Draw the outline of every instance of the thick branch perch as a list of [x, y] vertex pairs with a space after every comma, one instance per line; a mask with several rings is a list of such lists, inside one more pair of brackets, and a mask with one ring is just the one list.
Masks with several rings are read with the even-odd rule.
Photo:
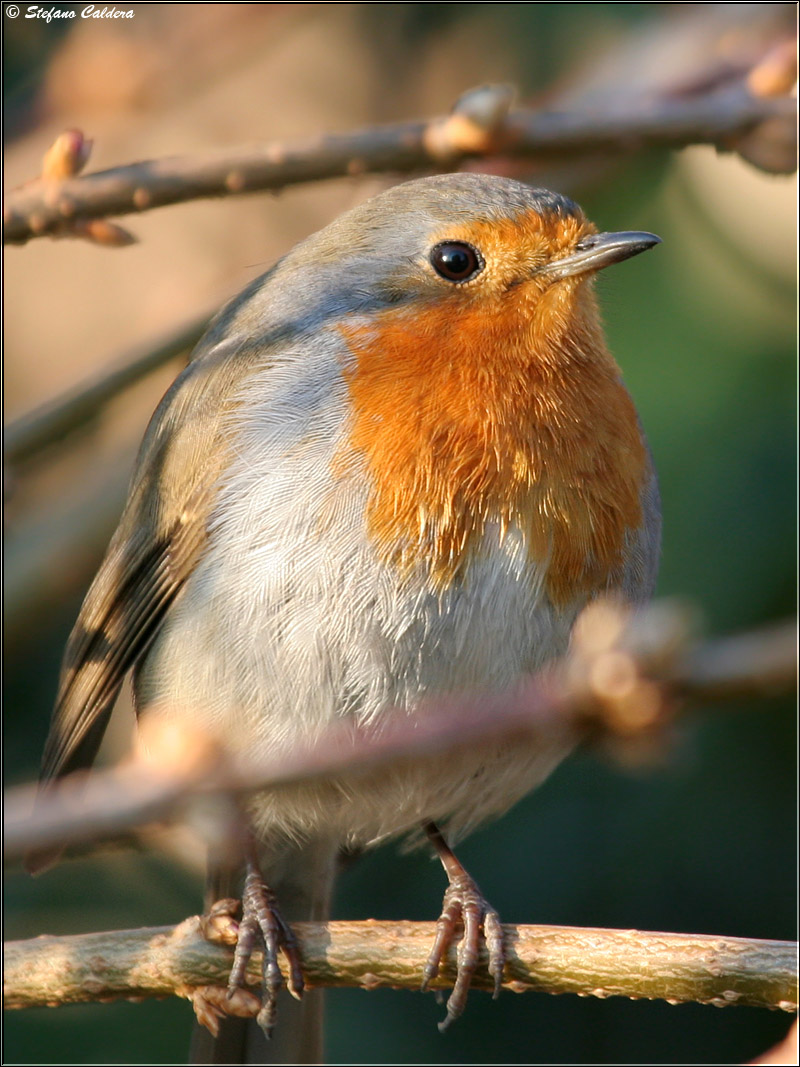
[[[707, 1003], [719, 1006], [746, 1005], [794, 1011], [797, 1007], [796, 945], [787, 942], [708, 936], [563, 927], [505, 925], [508, 954], [504, 988], [516, 992], [531, 991]], [[226, 984], [233, 951], [204, 941], [197, 916], [177, 926], [63, 937], [46, 936], [5, 945], [4, 1007], [21, 1008], [122, 998], [185, 995], [198, 986]], [[369, 921], [295, 924], [308, 984], [324, 986], [419, 988], [422, 969], [434, 937], [435, 923]], [[455, 972], [455, 946], [441, 976], [432, 984], [440, 989], [452, 985]], [[477, 988], [492, 989], [484, 958], [472, 984]], [[253, 986], [261, 984], [260, 954], [251, 961], [248, 978]]]
[[648, 147], [674, 148], [696, 143], [724, 147], [768, 120], [785, 120], [793, 129], [797, 102], [788, 96], [755, 97], [742, 85], [695, 97], [661, 99], [627, 112], [570, 114], [517, 110], [505, 116], [476, 92], [463, 98], [451, 118], [388, 125], [347, 134], [331, 135], [290, 145], [272, 144], [228, 150], [212, 154], [145, 161], [59, 181], [34, 181], [8, 194], [4, 209], [4, 243], [24, 243], [31, 238], [68, 232], [77, 222], [133, 213], [188, 200], [283, 188], [294, 184], [368, 173], [398, 173], [456, 169], [464, 160], [499, 156], [543, 160], [599, 151], [629, 152]]

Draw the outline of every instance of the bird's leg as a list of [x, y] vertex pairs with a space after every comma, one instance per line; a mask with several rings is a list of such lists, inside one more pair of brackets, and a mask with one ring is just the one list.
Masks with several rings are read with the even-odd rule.
[[281, 914], [275, 895], [265, 882], [260, 869], [255, 841], [249, 835], [245, 848], [246, 866], [245, 881], [241, 901], [242, 914], [237, 924], [233, 918], [232, 905], [236, 905], [237, 901], [223, 900], [213, 905], [205, 919], [204, 930], [208, 939], [230, 943], [235, 939], [235, 951], [226, 994], [231, 1001], [244, 986], [247, 966], [254, 949], [263, 948], [263, 975], [262, 1004], [257, 1016], [257, 1022], [268, 1039], [271, 1035], [275, 1024], [278, 993], [284, 983], [278, 961], [278, 954], [281, 950], [288, 961], [288, 979], [286, 984], [290, 994], [298, 1000], [303, 996], [304, 982], [297, 943], [292, 930]]
[[280, 913], [275, 896], [265, 883], [260, 870], [254, 842], [250, 839], [247, 847], [246, 874], [242, 898], [242, 917], [239, 923], [238, 937], [228, 985], [228, 994], [230, 998], [243, 983], [248, 962], [259, 941], [263, 943], [263, 1004], [256, 1020], [267, 1037], [271, 1036], [275, 1021], [278, 992], [284, 983], [278, 962], [278, 952], [282, 949], [289, 966], [288, 990], [298, 1001], [303, 995], [304, 983], [297, 945], [293, 932]]
[[483, 896], [477, 885], [448, 846], [437, 826], [432, 822], [426, 824], [424, 828], [442, 863], [450, 883], [444, 895], [442, 913], [437, 922], [436, 936], [424, 970], [422, 989], [426, 990], [438, 973], [442, 960], [455, 937], [459, 926], [463, 926], [463, 933], [457, 955], [457, 977], [451, 994], [447, 1002], [447, 1016], [438, 1026], [442, 1032], [464, 1011], [471, 980], [477, 968], [482, 933], [489, 957], [488, 969], [494, 980], [494, 998], [498, 996], [501, 988], [505, 959], [503, 933], [498, 914]]

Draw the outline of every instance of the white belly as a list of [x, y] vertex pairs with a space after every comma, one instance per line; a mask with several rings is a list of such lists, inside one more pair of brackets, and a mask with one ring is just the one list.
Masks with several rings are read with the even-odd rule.
[[[309, 426], [286, 446], [287, 426], [266, 413], [253, 418], [249, 432], [236, 433], [236, 455], [211, 517], [211, 547], [172, 607], [138, 676], [137, 687], [141, 707], [157, 702], [191, 718], [223, 739], [230, 748], [257, 757], [301, 739], [313, 739], [342, 716], [373, 723], [390, 708], [412, 709], [421, 697], [447, 691], [499, 691], [565, 650], [576, 610], [554, 612], [542, 591], [541, 574], [532, 569], [521, 533], [512, 527], [502, 539], [495, 529], [464, 575], [441, 593], [430, 592], [422, 570], [402, 577], [379, 560], [366, 532], [367, 485], [359, 470], [333, 477], [343, 411], [330, 406], [330, 421]], [[484, 747], [408, 765], [400, 763], [369, 778], [353, 776], [328, 783], [264, 793], [253, 806], [263, 833], [281, 831], [296, 835], [331, 833], [358, 844], [413, 828], [426, 818], [448, 823], [456, 836], [487, 816], [505, 810], [546, 775], [570, 747], [567, 733], [541, 744]]]

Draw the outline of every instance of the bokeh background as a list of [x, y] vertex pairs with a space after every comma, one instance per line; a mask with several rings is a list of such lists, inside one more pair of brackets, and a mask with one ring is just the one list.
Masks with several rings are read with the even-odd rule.
[[[96, 142], [90, 168], [264, 140], [291, 139], [398, 119], [445, 114], [461, 91], [487, 81], [511, 82], [526, 105], [612, 109], [646, 93], [745, 65], [793, 31], [794, 4], [398, 4], [130, 4], [132, 21], [10, 19], [4, 11], [5, 183], [10, 188], [38, 175], [43, 152], [63, 129], [78, 127]], [[609, 338], [642, 415], [661, 477], [666, 529], [659, 592], [694, 604], [708, 633], [725, 633], [781, 618], [795, 609], [795, 178], [764, 174], [736, 156], [694, 148], [527, 164], [519, 176], [573, 194], [603, 229], [652, 229], [665, 239], [657, 251], [606, 273], [599, 281]], [[514, 811], [461, 846], [460, 856], [506, 921], [670, 930], [782, 939], [795, 937], [795, 734], [792, 702], [773, 701], [688, 710], [662, 751], [648, 761], [625, 762], [600, 752], [578, 753]], [[5, 418], [12, 420], [233, 294], [299, 239], [393, 179], [340, 179], [281, 193], [179, 205], [125, 220], [140, 243], [117, 251], [74, 241], [39, 241], [5, 252]], [[62, 647], [120, 507], [135, 446], [178, 361], [129, 390], [86, 429], [36, 461], [7, 471], [5, 779], [10, 785], [34, 777], [46, 731]], [[340, 989], [329, 994], [329, 1063], [738, 1063], [765, 1050], [787, 1030], [787, 1017], [764, 1011], [535, 995], [471, 996], [467, 1016], [443, 1038], [435, 1029], [442, 1010], [429, 995]], [[175, 923], [202, 906], [201, 857], [176, 840], [171, 851], [148, 848], [76, 859], [33, 881], [15, 867], [6, 876], [6, 938]], [[175, 1000], [7, 1013], [4, 1040], [7, 1063], [185, 1063], [191, 1022], [191, 1006]], [[433, 919], [445, 883], [438, 863], [387, 846], [360, 860], [341, 879], [334, 917]], [[123, 706], [106, 748], [113, 759], [128, 743], [131, 715]]]

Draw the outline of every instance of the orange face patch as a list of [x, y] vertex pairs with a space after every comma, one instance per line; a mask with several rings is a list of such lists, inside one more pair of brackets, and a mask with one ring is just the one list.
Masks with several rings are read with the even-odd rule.
[[479, 551], [487, 525], [517, 526], [524, 534], [531, 560], [546, 567], [546, 592], [559, 605], [604, 587], [621, 565], [626, 530], [641, 525], [640, 495], [647, 461], [633, 404], [606, 349], [593, 297], [584, 283], [571, 277], [554, 283], [530, 273], [552, 256], [565, 255], [590, 227], [581, 219], [543, 219], [535, 214], [529, 234], [519, 219], [451, 227], [431, 240], [465, 240], [482, 250], [486, 271], [464, 286], [442, 283], [429, 299], [389, 310], [340, 328], [354, 359], [344, 371], [353, 407], [350, 446], [365, 459], [372, 486], [368, 514], [370, 534], [386, 561], [405, 569], [424, 561], [438, 586], [448, 585]]
[[561, 216], [554, 213], [544, 215], [531, 211], [517, 216], [449, 225], [431, 236], [431, 246], [443, 241], [466, 241], [479, 249], [485, 258], [486, 268], [475, 281], [475, 287], [481, 289], [484, 298], [505, 291], [510, 283], [524, 277], [529, 277], [536, 268], [569, 253], [581, 237], [596, 232], [596, 228], [581, 214]]

